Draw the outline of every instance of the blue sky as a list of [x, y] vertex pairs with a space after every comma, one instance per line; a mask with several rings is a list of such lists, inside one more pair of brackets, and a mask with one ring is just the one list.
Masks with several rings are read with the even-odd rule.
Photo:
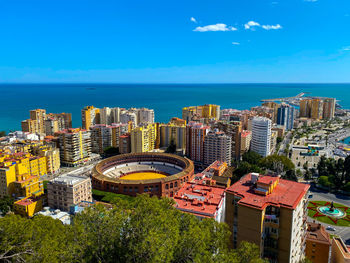
[[136, 0], [93, 1], [85, 0], [33, 0], [29, 1], [3, 0], [0, 5], [0, 82], [85, 82], [154, 83], [265, 82], [350, 82], [350, 0], [345, 0], [198, 0]]

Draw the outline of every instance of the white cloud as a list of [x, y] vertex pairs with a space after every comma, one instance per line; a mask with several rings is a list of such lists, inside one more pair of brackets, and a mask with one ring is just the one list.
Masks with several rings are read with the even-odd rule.
[[317, 2], [319, 0], [303, 0], [306, 2]]
[[244, 25], [244, 26], [246, 30], [254, 27], [260, 27], [260, 24], [254, 21], [249, 21], [249, 22]]
[[195, 23], [197, 23], [197, 20], [193, 17], [191, 17], [190, 20]]
[[256, 27], [260, 27], [266, 30], [273, 30], [282, 29], [282, 26], [280, 24], [272, 25], [261, 25], [260, 23], [253, 21], [249, 21], [248, 23], [244, 24], [244, 28], [247, 30], [255, 30]]
[[218, 23], [218, 24], [204, 26], [202, 27], [196, 27], [193, 31], [201, 32], [216, 31], [235, 31], [238, 29], [236, 28], [231, 26], [227, 26], [227, 25], [222, 23]]
[[240, 43], [238, 42], [232, 42], [232, 45], [240, 45]]
[[350, 51], [350, 46], [346, 46], [345, 48], [344, 46], [342, 50], [345, 51]]
[[262, 28], [266, 30], [275, 30], [282, 29], [282, 26], [279, 24], [275, 24], [277, 25], [262, 25]]

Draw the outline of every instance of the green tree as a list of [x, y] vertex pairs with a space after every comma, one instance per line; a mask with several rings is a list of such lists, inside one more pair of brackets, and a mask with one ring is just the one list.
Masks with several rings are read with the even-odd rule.
[[6, 132], [4, 131], [0, 131], [0, 137], [2, 137], [6, 136]]
[[262, 168], [268, 169], [277, 172], [285, 172], [289, 170], [294, 170], [295, 168], [294, 164], [293, 163], [288, 157], [275, 154], [274, 154], [261, 159], [259, 162], [259, 166]]
[[239, 166], [235, 169], [234, 173], [238, 179], [247, 174], [253, 172], [258, 173], [262, 173], [263, 171], [258, 165], [247, 163], [249, 162], [244, 161], [239, 164]]
[[257, 165], [262, 158], [262, 156], [257, 153], [256, 153], [252, 151], [249, 151], [245, 153], [242, 156], [242, 161], [244, 162], [248, 162], [246, 163]]
[[0, 199], [0, 211], [4, 214], [5, 214], [12, 210], [13, 203], [14, 201], [11, 197], [7, 196], [6, 196]]

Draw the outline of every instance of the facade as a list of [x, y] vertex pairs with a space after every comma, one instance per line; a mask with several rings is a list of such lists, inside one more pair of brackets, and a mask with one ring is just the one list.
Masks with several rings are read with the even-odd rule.
[[186, 121], [188, 123], [191, 121], [201, 121], [201, 119], [205, 120], [206, 121], [210, 119], [220, 120], [220, 107], [219, 105], [207, 104], [208, 105], [196, 106], [184, 107], [182, 110], [182, 119]]
[[138, 110], [138, 125], [145, 124], [153, 124], [154, 122], [154, 111], [153, 109], [141, 108], [139, 109]]
[[122, 154], [130, 153], [131, 151], [131, 137], [130, 133], [125, 133], [119, 137], [119, 152]]
[[295, 118], [295, 108], [292, 106], [287, 104], [283, 104], [278, 108], [277, 113], [277, 119], [276, 123], [279, 125], [283, 125], [287, 131], [293, 129], [294, 122]]
[[48, 118], [44, 121], [45, 125], [45, 134], [50, 136], [55, 135], [53, 134], [57, 132], [61, 129], [59, 129], [59, 125], [58, 121], [53, 118]]
[[21, 216], [30, 218], [34, 216], [34, 214], [42, 210], [43, 206], [42, 205], [42, 198], [38, 197], [30, 196], [32, 197], [27, 197], [15, 202], [13, 206], [13, 209], [15, 213], [21, 215]]
[[55, 148], [47, 145], [44, 145], [36, 147], [33, 150], [37, 156], [44, 157], [46, 158], [46, 170], [48, 174], [56, 174], [60, 169], [60, 152], [58, 148]]
[[22, 121], [21, 125], [22, 127], [22, 131], [25, 132], [36, 133], [41, 134], [45, 134], [45, 126], [46, 110], [42, 109], [36, 109], [30, 111], [30, 119]]
[[271, 120], [267, 118], [263, 117], [254, 117], [252, 121], [252, 135], [251, 146], [251, 150], [259, 154], [264, 157], [268, 156], [270, 154], [271, 150]]
[[240, 158], [240, 150], [241, 152], [240, 145], [240, 134], [242, 130], [242, 123], [239, 121], [228, 121], [223, 120], [219, 121], [215, 121], [211, 128], [218, 129], [223, 132], [227, 135], [231, 137], [231, 155], [233, 159], [239, 160]]
[[90, 178], [81, 176], [67, 174], [67, 175], [60, 176], [52, 180], [47, 183], [47, 192], [48, 204], [51, 208], [58, 209], [65, 211], [69, 211], [70, 207], [80, 203], [80, 202], [85, 201], [92, 202], [92, 193], [91, 182]]
[[37, 133], [42, 134], [46, 133], [45, 132], [45, 126], [44, 122], [46, 117], [46, 110], [42, 109], [37, 109], [35, 110], [31, 110], [30, 113], [30, 118], [31, 120], [35, 120], [37, 123], [38, 130]]
[[206, 126], [201, 123], [197, 123], [190, 121], [186, 127], [186, 154], [192, 161], [202, 163], [204, 160], [204, 143], [205, 137], [209, 131], [210, 127]]
[[209, 165], [218, 160], [218, 161], [225, 162], [230, 164], [231, 162], [231, 137], [226, 135], [225, 134], [224, 132], [220, 132], [216, 130], [216, 131], [209, 131], [205, 137], [204, 144], [204, 163], [205, 165]]
[[91, 136], [90, 131], [83, 130], [79, 129], [70, 129], [61, 131], [55, 134], [59, 137], [60, 160], [62, 164], [69, 166], [76, 166], [87, 161], [91, 154]]
[[313, 100], [312, 98], [311, 109], [311, 118], [317, 120], [318, 120], [322, 119], [323, 115], [323, 100], [318, 98], [314, 98]]
[[300, 102], [300, 106], [299, 117], [301, 117], [310, 118], [311, 116], [311, 111], [312, 99], [302, 99]]
[[86, 130], [89, 130], [91, 126], [93, 126], [100, 123], [100, 109], [96, 108], [93, 106], [87, 106], [81, 111], [82, 117], [82, 128]]
[[133, 129], [130, 134], [131, 136], [131, 151], [132, 153], [136, 153], [147, 152], [152, 150], [155, 149], [157, 136], [157, 126], [154, 124], [149, 124], [144, 126], [138, 127]]
[[13, 183], [16, 179], [16, 170], [15, 166], [7, 166], [9, 167], [4, 167], [0, 168], [0, 198], [2, 198], [6, 196], [12, 196], [12, 195], [14, 192], [14, 185]]
[[332, 243], [330, 237], [329, 233], [325, 229], [325, 227], [318, 223], [312, 222], [307, 222], [307, 226], [306, 249], [306, 257], [314, 263], [328, 263], [329, 259], [331, 243]]
[[131, 122], [133, 128], [137, 127], [138, 122], [137, 113], [133, 112], [126, 111], [122, 111], [120, 114], [120, 122], [124, 124], [127, 124]]
[[119, 147], [119, 139], [122, 134], [126, 133], [128, 129], [128, 125], [126, 124], [119, 124], [113, 123], [112, 125], [100, 124], [91, 127], [91, 140], [92, 152], [101, 154], [104, 153], [104, 149], [108, 148], [109, 147], [115, 147], [115, 148]]
[[305, 184], [299, 183], [270, 176], [263, 176], [253, 173], [245, 176], [226, 190], [226, 208], [225, 221], [229, 226], [229, 228], [232, 233], [231, 241], [234, 249], [243, 241], [248, 241], [256, 244], [260, 249], [261, 257], [269, 259], [272, 262], [299, 263], [305, 256], [306, 221], [307, 217], [307, 194], [310, 186]]
[[[171, 197], [182, 187], [184, 183], [193, 179], [194, 173], [194, 169], [193, 162], [186, 158], [171, 154], [150, 152], [146, 153], [133, 153], [114, 156], [103, 160], [94, 167], [92, 171], [92, 184], [94, 189], [133, 196], [144, 193], [161, 197]], [[119, 176], [109, 176], [108, 173], [116, 170], [116, 168], [121, 169], [134, 167], [134, 170], [127, 170], [128, 174], [133, 173], [150, 171], [155, 172], [153, 165], [159, 165], [166, 169], [174, 171], [174, 167], [176, 172], [169, 174], [162, 178], [141, 180], [124, 180]], [[138, 165], [142, 165], [142, 170], [140, 170]]]
[[172, 141], [176, 144], [176, 148], [178, 149], [185, 150], [186, 148], [186, 126], [172, 123], [168, 123], [170, 124], [161, 124], [160, 127], [160, 147], [168, 147]]
[[224, 222], [225, 210], [225, 189], [217, 186], [205, 185], [192, 182], [186, 182], [178, 191], [173, 198], [175, 202], [175, 208], [183, 212], [191, 214], [201, 219], [204, 218], [211, 218], [215, 220], [220, 223]]
[[348, 246], [344, 243], [342, 239], [336, 237], [332, 239], [331, 258], [330, 262], [333, 263], [350, 263], [350, 252]]
[[334, 118], [335, 110], [336, 100], [333, 98], [325, 98], [323, 104], [323, 119], [328, 120], [330, 120]]
[[170, 123], [178, 126], [184, 126], [182, 125], [186, 126], [186, 120], [181, 119], [176, 117], [172, 117], [174, 118], [171, 118]]
[[252, 132], [247, 130], [243, 130], [240, 134], [240, 155], [241, 157], [244, 153], [249, 151], [250, 147], [251, 140], [252, 136]]

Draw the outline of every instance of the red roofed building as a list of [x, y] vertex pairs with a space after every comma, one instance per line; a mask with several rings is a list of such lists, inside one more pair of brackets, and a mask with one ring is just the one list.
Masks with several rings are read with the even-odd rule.
[[193, 182], [187, 182], [175, 195], [173, 198], [176, 203], [175, 206], [178, 209], [184, 212], [192, 214], [200, 218], [212, 218], [219, 222], [224, 222], [225, 200], [225, 189], [215, 186], [210, 186], [202, 184], [197, 184]]
[[225, 221], [229, 226], [232, 233], [232, 240], [233, 247], [237, 247], [241, 241], [247, 241], [255, 243], [260, 247], [262, 257], [270, 259], [270, 262], [298, 262], [305, 257], [305, 251], [307, 207], [307, 193], [310, 185], [304, 184], [282, 179], [278, 177], [260, 175], [255, 173], [251, 173], [246, 175], [226, 190], [226, 206]]

